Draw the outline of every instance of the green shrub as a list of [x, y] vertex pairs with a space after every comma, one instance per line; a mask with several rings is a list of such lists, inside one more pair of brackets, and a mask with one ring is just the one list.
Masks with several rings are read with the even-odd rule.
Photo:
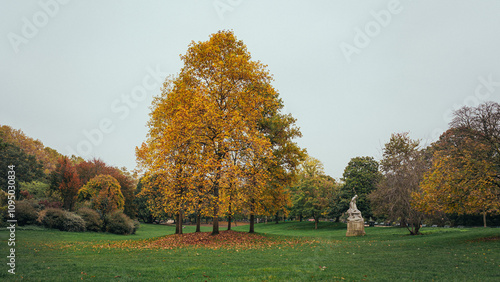
[[92, 209], [83, 207], [85, 208], [80, 208], [77, 212], [77, 214], [81, 216], [85, 222], [85, 226], [87, 231], [93, 231], [97, 232], [102, 231], [103, 227], [103, 221], [100, 216], [98, 212]]
[[21, 226], [26, 225], [35, 224], [38, 217], [38, 213], [37, 211], [30, 202], [26, 201], [17, 201], [15, 207], [15, 215], [17, 220], [17, 224]]
[[127, 216], [121, 211], [116, 211], [106, 216], [106, 230], [111, 233], [118, 234], [131, 234], [135, 233], [135, 228], [133, 220], [131, 219]]
[[55, 208], [48, 208], [40, 212], [38, 218], [37, 222], [45, 227], [54, 229], [58, 229], [62, 231], [79, 232], [85, 231], [85, 222], [82, 217], [76, 214], [59, 209]]
[[62, 203], [58, 201], [53, 201], [45, 199], [43, 200], [38, 201], [38, 205], [42, 208], [40, 209], [54, 208], [61, 209], [62, 207]]
[[61, 209], [53, 208], [49, 208], [40, 212], [40, 213], [39, 217], [37, 221], [42, 225], [45, 227], [55, 229], [63, 230], [64, 228], [65, 212]]
[[34, 180], [36, 181], [28, 182], [19, 182], [20, 188], [20, 190], [24, 190], [28, 192], [32, 196], [36, 199], [44, 198], [45, 197], [49, 195], [50, 184]]
[[86, 224], [83, 218], [77, 214], [69, 212], [64, 212], [64, 220], [63, 227], [62, 231], [75, 232], [84, 232], [86, 229]]
[[8, 194], [2, 190], [0, 188], [0, 226], [4, 226], [6, 223], [7, 218], [8, 214]]

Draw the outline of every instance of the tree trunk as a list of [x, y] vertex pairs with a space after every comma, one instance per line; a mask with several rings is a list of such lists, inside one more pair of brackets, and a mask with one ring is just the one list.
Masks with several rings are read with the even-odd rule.
[[232, 221], [231, 212], [231, 203], [229, 203], [229, 214], [227, 219], [228, 223], [228, 225], [227, 230], [231, 230], [231, 219]]
[[420, 226], [420, 222], [416, 223], [406, 224], [406, 227], [407, 229], [410, 233], [410, 235], [417, 235], [421, 234], [419, 232]]
[[254, 233], [254, 214], [251, 214], [250, 217], [250, 226], [249, 233]]
[[303, 218], [301, 213], [299, 216], [299, 222], [302, 222]]
[[180, 224], [179, 229], [180, 227], [180, 234], [183, 234], [183, 227], [184, 217], [184, 213], [185, 212], [181, 211], [179, 217], [180, 215], [180, 221], [179, 219]]
[[[211, 235], [218, 235], [219, 233], [219, 221], [218, 214], [219, 210], [218, 201], [217, 201], [214, 206], [213, 213], [213, 229]], [[216, 199], [218, 199], [218, 190], [217, 188]]]
[[416, 225], [414, 231], [415, 229], [415, 235], [419, 235], [420, 234], [419, 230], [421, 226], [420, 223]]
[[484, 212], [483, 215], [483, 219], [484, 227], [486, 228], [487, 227], [486, 218], [486, 212]]
[[176, 227], [175, 234], [179, 234], [179, 227], [178, 214], [176, 214], [175, 217], [175, 223]]
[[315, 223], [315, 229], [318, 229], [319, 217], [314, 217]]
[[213, 229], [211, 235], [218, 235], [219, 233], [219, 223], [218, 219], [219, 213], [219, 188], [220, 172], [220, 168], [219, 166], [218, 170], [215, 183], [214, 184], [214, 200], [215, 200], [213, 212]]
[[275, 217], [275, 224], [279, 224], [279, 212], [276, 212]]
[[214, 207], [213, 227], [213, 229], [211, 235], [218, 235], [219, 233], [219, 226], [218, 211], [218, 207]]
[[174, 234], [183, 234], [182, 225], [182, 220], [183, 220], [182, 216], [182, 212], [179, 212], [176, 216], [176, 233]]
[[196, 220], [196, 231], [194, 232], [201, 232], [201, 214], [202, 213], [198, 212]]

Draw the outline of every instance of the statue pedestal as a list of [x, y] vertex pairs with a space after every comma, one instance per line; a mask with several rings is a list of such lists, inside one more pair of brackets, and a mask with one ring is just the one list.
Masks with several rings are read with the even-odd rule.
[[347, 226], [347, 231], [346, 236], [350, 237], [353, 236], [363, 236], [366, 234], [364, 230], [364, 222], [362, 221], [351, 221], [353, 222], [348, 221]]

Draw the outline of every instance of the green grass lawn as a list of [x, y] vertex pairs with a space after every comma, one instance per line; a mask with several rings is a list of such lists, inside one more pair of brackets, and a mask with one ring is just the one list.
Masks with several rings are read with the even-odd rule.
[[[248, 280], [253, 281], [276, 280], [294, 281], [315, 280], [335, 281], [386, 280], [448, 281], [452, 280], [485, 281], [500, 281], [500, 240], [477, 240], [484, 237], [500, 236], [500, 228], [467, 228], [461, 229], [423, 228], [423, 236], [408, 236], [406, 229], [378, 227], [366, 228], [367, 236], [345, 238], [346, 226], [342, 224], [321, 222], [318, 230], [314, 230], [311, 222], [288, 222], [277, 224], [256, 224], [256, 232], [269, 236], [276, 240], [296, 239], [313, 243], [292, 246], [288, 245], [275, 245], [261, 249], [230, 248], [226, 249], [211, 249], [195, 247], [178, 248], [169, 250], [159, 249], [109, 248], [104, 247], [119, 240], [136, 240], [140, 243], [145, 239], [173, 234], [174, 227], [143, 224], [136, 235], [123, 236], [101, 233], [74, 233], [36, 228], [18, 229], [16, 233], [16, 275], [9, 274], [6, 263], [8, 252], [7, 239], [8, 233], [3, 227], [0, 233], [0, 251], [3, 263], [0, 269], [0, 280], [61, 281], [91, 280], [102, 281], [157, 280], [195, 281], [216, 280]], [[234, 230], [247, 231], [249, 226], [237, 226]], [[186, 226], [184, 232], [194, 232], [194, 226]], [[210, 231], [209, 227], [201, 231]]]

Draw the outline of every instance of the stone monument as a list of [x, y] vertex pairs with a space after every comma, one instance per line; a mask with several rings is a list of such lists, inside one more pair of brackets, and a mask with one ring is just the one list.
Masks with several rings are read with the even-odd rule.
[[357, 209], [356, 202], [357, 195], [355, 195], [351, 200], [348, 211], [347, 210], [348, 215], [347, 224], [347, 231], [346, 236], [361, 236], [365, 235], [364, 226], [364, 221], [362, 217], [361, 212]]

